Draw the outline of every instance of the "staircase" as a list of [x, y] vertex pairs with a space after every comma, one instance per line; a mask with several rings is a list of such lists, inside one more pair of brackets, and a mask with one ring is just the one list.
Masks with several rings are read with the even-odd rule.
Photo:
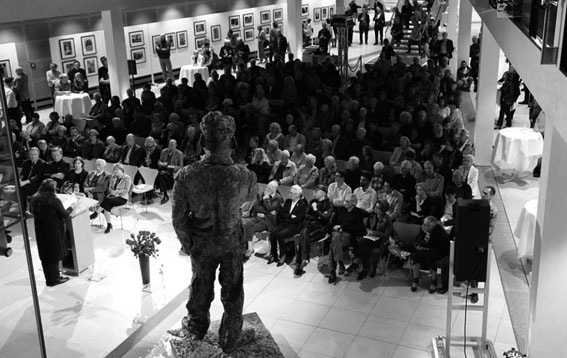
[[[403, 62], [407, 64], [411, 64], [414, 57], [420, 58], [420, 63], [422, 64], [426, 62], [427, 58], [424, 57], [422, 58], [419, 52], [419, 48], [416, 43], [412, 43], [411, 49], [408, 53], [409, 43], [409, 39], [414, 28], [414, 26], [410, 21], [409, 27], [403, 29], [403, 38], [400, 44], [395, 46], [394, 47], [396, 54], [402, 57]], [[425, 0], [418, 0], [418, 3], [421, 8], [420, 10], [425, 14], [428, 15], [426, 4]], [[425, 24], [426, 26], [429, 20], [429, 16], [425, 16]], [[391, 34], [388, 33], [388, 37], [391, 42]], [[391, 30], [391, 25], [388, 29]], [[421, 46], [422, 50], [423, 52], [423, 46]]]

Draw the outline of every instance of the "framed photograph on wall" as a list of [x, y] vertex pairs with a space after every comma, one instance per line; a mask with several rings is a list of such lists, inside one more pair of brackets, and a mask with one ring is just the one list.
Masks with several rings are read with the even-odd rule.
[[87, 76], [91, 76], [98, 75], [98, 60], [96, 56], [85, 58], [84, 59], [84, 67]]
[[166, 39], [171, 45], [171, 50], [176, 49], [175, 34], [176, 33], [167, 33], [169, 34], [165, 34]]
[[195, 37], [202, 36], [206, 34], [206, 21], [204, 20], [200, 21], [195, 21], [194, 24], [194, 35]]
[[254, 40], [255, 36], [254, 35], [254, 28], [246, 28], [248, 29], [244, 29], [244, 41], [247, 42]]
[[195, 49], [199, 49], [204, 45], [206, 38], [207, 37], [201, 37], [199, 38], [195, 38]]
[[139, 48], [137, 49], [131, 49], [131, 59], [135, 60], [137, 65], [138, 64], [145, 63], [146, 61], [146, 57], [145, 48]]
[[243, 26], [246, 27], [253, 26], [254, 24], [254, 17], [253, 13], [248, 13], [250, 14], [244, 14], [243, 17]]
[[215, 25], [211, 26], [211, 41], [214, 42], [218, 42], [222, 40], [221, 29], [221, 25]]
[[74, 68], [73, 67], [73, 66], [76, 61], [77, 60], [70, 60], [66, 61], [63, 61], [62, 63], [61, 72], [67, 73]]
[[328, 17], [328, 8], [326, 7], [322, 7], [321, 10], [321, 18], [322, 20], [326, 20]]
[[160, 41], [160, 35], [154, 35], [153, 37], [152, 35], [153, 52], [156, 53], [156, 48]]
[[263, 24], [269, 24], [271, 21], [271, 14], [270, 10], [265, 10], [267, 11], [261, 11], [260, 14], [260, 23]]
[[177, 41], [177, 47], [179, 48], [183, 48], [188, 47], [188, 34], [187, 30], [183, 30], [185, 31], [180, 31], [176, 33]]
[[236, 15], [237, 16], [229, 16], [229, 28], [232, 29], [239, 29], [240, 27], [240, 16]]
[[66, 39], [60, 39], [59, 42], [61, 59], [65, 59], [72, 58], [76, 57], [76, 54], [74, 40], [73, 38], [70, 38]]
[[316, 22], [320, 22], [321, 20], [321, 8], [314, 8], [313, 13], [313, 21]]
[[280, 8], [273, 10], [273, 21], [283, 21], [283, 10]]
[[329, 17], [332, 17], [335, 13], [335, 6], [329, 6]]
[[129, 39], [130, 47], [132, 48], [139, 47], [144, 45], [144, 35], [143, 30], [141, 30], [137, 31], [129, 32]]
[[81, 38], [82, 50], [83, 56], [94, 55], [97, 53], [95, 35], [90, 35], [86, 36], [82, 36]]
[[309, 15], [309, 5], [307, 4], [303, 4], [302, 7], [302, 17], [308, 17]]
[[1, 60], [0, 63], [0, 67], [2, 75], [0, 78], [8, 77], [12, 77], [12, 73], [11, 69], [10, 60]]

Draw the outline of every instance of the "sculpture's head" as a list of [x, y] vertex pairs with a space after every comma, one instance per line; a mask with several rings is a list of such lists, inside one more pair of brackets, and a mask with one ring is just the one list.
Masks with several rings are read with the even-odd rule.
[[204, 116], [200, 122], [200, 126], [205, 142], [206, 149], [213, 153], [217, 153], [230, 150], [230, 142], [234, 136], [236, 125], [233, 117], [222, 114], [220, 111], [211, 111]]

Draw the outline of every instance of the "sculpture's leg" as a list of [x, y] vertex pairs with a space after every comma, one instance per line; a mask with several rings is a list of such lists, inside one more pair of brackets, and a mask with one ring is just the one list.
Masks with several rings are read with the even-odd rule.
[[239, 254], [229, 254], [221, 259], [220, 268], [219, 281], [221, 285], [221, 299], [224, 307], [224, 311], [219, 331], [219, 342], [221, 347], [226, 350], [228, 348], [234, 349], [237, 341], [241, 333], [243, 321], [242, 314], [244, 298], [243, 283], [243, 255]]
[[218, 260], [214, 258], [210, 257], [197, 256], [191, 255], [192, 268], [193, 274], [188, 303], [186, 305], [188, 312], [188, 319], [185, 328], [197, 336], [198, 339], [203, 339], [209, 327], [210, 321], [209, 311], [211, 303], [214, 298], [214, 282], [218, 265]]

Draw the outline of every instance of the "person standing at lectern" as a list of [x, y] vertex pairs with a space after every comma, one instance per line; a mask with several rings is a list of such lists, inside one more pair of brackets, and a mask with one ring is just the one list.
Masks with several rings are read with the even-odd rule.
[[243, 260], [247, 244], [242, 225], [241, 208], [245, 201], [254, 201], [257, 190], [256, 175], [246, 168], [235, 165], [231, 157], [231, 144], [236, 128], [234, 119], [216, 110], [205, 115], [202, 120], [200, 126], [205, 142], [206, 153], [203, 159], [182, 168], [176, 175], [173, 193], [172, 216], [173, 226], [185, 252], [190, 254], [193, 276], [187, 305], [188, 315], [182, 319], [182, 327], [189, 332], [198, 340], [204, 339], [210, 324], [209, 308], [214, 297], [214, 284], [217, 268], [220, 270], [221, 298], [224, 308], [224, 312], [219, 330], [219, 344], [225, 353], [229, 353], [254, 340], [255, 332], [253, 328], [242, 329], [243, 323], [242, 313], [244, 300], [243, 281]]
[[34, 224], [37, 244], [39, 255], [42, 265], [47, 286], [55, 286], [63, 283], [69, 280], [69, 277], [60, 277], [59, 266], [59, 262], [66, 256], [65, 237], [65, 228], [64, 221], [74, 209], [76, 201], [67, 209], [64, 208], [61, 201], [55, 196], [56, 182], [52, 179], [44, 179], [39, 188], [38, 193], [34, 195], [31, 205], [32, 214], [34, 215]]

